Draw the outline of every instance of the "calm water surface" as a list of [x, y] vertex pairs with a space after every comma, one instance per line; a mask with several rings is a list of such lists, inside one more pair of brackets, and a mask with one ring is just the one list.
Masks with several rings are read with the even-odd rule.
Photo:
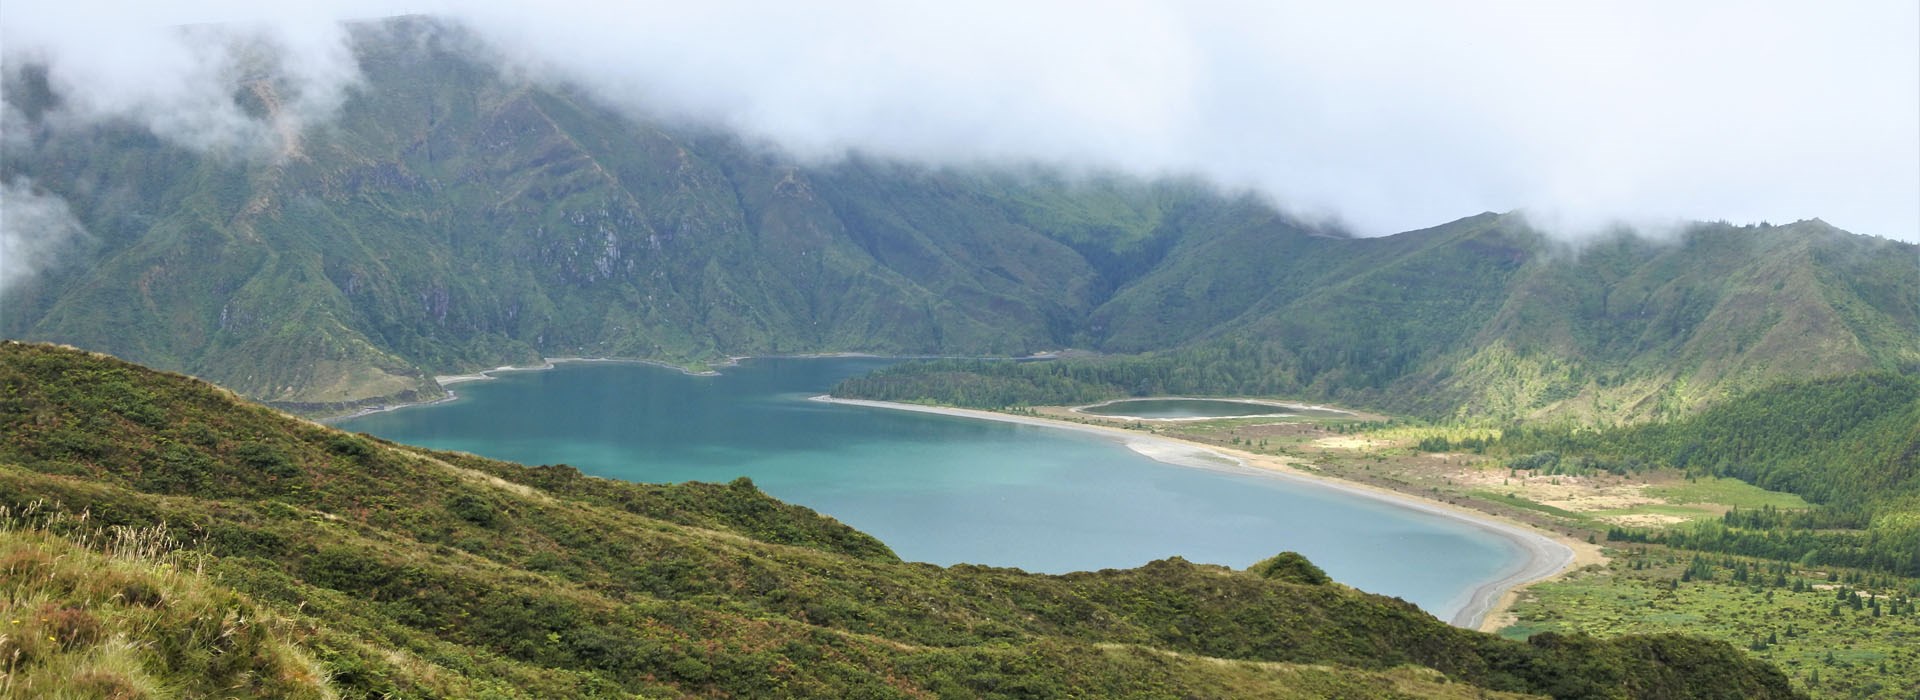
[[568, 463], [594, 475], [641, 482], [725, 481], [744, 475], [776, 497], [813, 508], [882, 539], [905, 559], [942, 564], [971, 562], [1053, 573], [1133, 566], [1171, 556], [1241, 568], [1284, 549], [1302, 552], [1342, 583], [1407, 599], [1444, 618], [1464, 603], [1468, 591], [1518, 563], [1519, 551], [1505, 540], [1452, 521], [1333, 491], [1265, 477], [1162, 464], [1100, 437], [1038, 427], [806, 401], [839, 381], [890, 362], [879, 358], [753, 359], [718, 376], [698, 377], [653, 366], [623, 363], [566, 363], [551, 371], [507, 373], [492, 381], [458, 384], [459, 401], [369, 415], [339, 426], [403, 442], [533, 464]]

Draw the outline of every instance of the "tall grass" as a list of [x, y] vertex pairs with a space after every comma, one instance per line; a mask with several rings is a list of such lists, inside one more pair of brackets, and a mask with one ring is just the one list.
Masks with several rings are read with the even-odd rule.
[[184, 546], [165, 522], [139, 527], [98, 525], [87, 511], [75, 513], [37, 500], [17, 509], [0, 505], [0, 698], [110, 698], [119, 699], [218, 696], [336, 698], [321, 667], [298, 644], [305, 634], [300, 626], [219, 585], [205, 574], [205, 554]]

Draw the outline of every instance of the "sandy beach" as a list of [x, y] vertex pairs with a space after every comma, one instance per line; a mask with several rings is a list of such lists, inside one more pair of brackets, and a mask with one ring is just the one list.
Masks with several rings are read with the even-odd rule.
[[[335, 423], [373, 414], [408, 408], [441, 404], [457, 400], [458, 396], [450, 387], [456, 384], [496, 379], [495, 374], [515, 372], [550, 370], [560, 363], [623, 363], [651, 365], [674, 370], [693, 376], [716, 376], [720, 373], [714, 370], [696, 371], [668, 363], [658, 361], [637, 359], [571, 357], [543, 358], [542, 364], [522, 366], [504, 366], [463, 375], [437, 375], [433, 378], [446, 392], [445, 396], [429, 401], [393, 404], [362, 408], [347, 414], [328, 417], [319, 422], [327, 424]], [[733, 366], [740, 358], [732, 358], [731, 362], [722, 366]]]
[[460, 375], [443, 375], [434, 377], [435, 381], [444, 388], [453, 384], [475, 381], [481, 381], [494, 379], [493, 374], [498, 373], [524, 371], [533, 371], [551, 369], [554, 365], [552, 360], [548, 360], [539, 365], [519, 366], [503, 366], [470, 374]]
[[839, 404], [997, 421], [1085, 433], [1120, 442], [1132, 450], [1157, 461], [1187, 467], [1257, 474], [1320, 486], [1457, 521], [1505, 539], [1524, 552], [1520, 562], [1472, 591], [1457, 610], [1434, 612], [1457, 627], [1490, 631], [1506, 624], [1505, 613], [1525, 585], [1555, 577], [1587, 565], [1605, 562], [1597, 546], [1471, 509], [1374, 486], [1337, 479], [1302, 469], [1299, 464], [1289, 458], [1210, 446], [1119, 428], [976, 410], [889, 402], [834, 398], [823, 394], [812, 400]]

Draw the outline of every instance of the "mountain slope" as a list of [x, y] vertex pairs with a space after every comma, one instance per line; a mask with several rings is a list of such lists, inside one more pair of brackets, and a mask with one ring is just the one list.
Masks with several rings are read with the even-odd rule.
[[[1166, 365], [1148, 382], [1090, 364], [1074, 368], [1107, 393], [1293, 394], [1437, 416], [1634, 420], [1676, 415], [1778, 379], [1920, 365], [1920, 247], [1840, 232], [1817, 221], [1759, 228], [1697, 223], [1667, 243], [1620, 236], [1573, 249], [1546, 238], [1518, 215], [1484, 214], [1397, 236], [1353, 240], [1303, 225], [1254, 197], [1226, 197], [1197, 182], [1065, 176], [1037, 168], [930, 169], [854, 156], [833, 164], [801, 164], [711, 129], [632, 117], [573, 87], [531, 81], [497, 63], [460, 28], [422, 17], [356, 24], [353, 45], [365, 78], [331, 122], [281, 134], [270, 155], [189, 151], [128, 125], [75, 126], [60, 119], [62, 99], [33, 66], [7, 66], [5, 98], [18, 118], [0, 163], [0, 177], [64, 199], [88, 233], [88, 245], [5, 293], [0, 335], [73, 344], [204, 377], [281, 407], [313, 413], [440, 395], [429, 376], [570, 355], [635, 357], [697, 366], [733, 355], [842, 351], [994, 357], [1073, 347]], [[268, 63], [236, 82], [235, 98], [271, 123], [280, 83]]]
[[[0, 346], [0, 506], [7, 508], [4, 579], [12, 606], [59, 612], [33, 624], [94, 630], [43, 646], [36, 635], [0, 641], [25, 655], [8, 677], [49, 680], [74, 667], [107, 686], [172, 683], [194, 673], [230, 678], [265, 692], [473, 696], [784, 695], [848, 697], [1227, 694], [1254, 697], [1475, 695], [1485, 690], [1550, 692], [1562, 697], [1788, 697], [1784, 676], [1725, 645], [1677, 637], [1622, 638], [1544, 637], [1525, 645], [1447, 626], [1405, 603], [1285, 574], [1311, 565], [1254, 567], [1265, 575], [1169, 560], [1130, 570], [1044, 576], [1003, 569], [902, 563], [876, 541], [817, 514], [772, 500], [747, 483], [652, 486], [593, 479], [566, 467], [527, 467], [394, 445], [285, 417], [200, 382], [69, 349], [9, 342]], [[203, 608], [223, 610], [229, 632], [197, 636], [173, 622], [137, 622]], [[163, 523], [184, 545], [154, 535]]]
[[[25, 147], [10, 141], [5, 176], [26, 176], [67, 200], [100, 245], [92, 260], [47, 274], [7, 299], [6, 334], [75, 343], [206, 376], [255, 397], [292, 406], [437, 392], [426, 375], [565, 354], [615, 355], [694, 363], [742, 353], [860, 350], [899, 353], [1014, 354], [1066, 345], [1104, 290], [1124, 282], [1128, 240], [1161, 235], [1161, 210], [1204, 207], [1215, 198], [1190, 183], [1067, 182], [1041, 174], [976, 176], [860, 161], [809, 169], [761, 153], [721, 134], [635, 122], [570, 89], [521, 82], [469, 57], [462, 32], [416, 18], [358, 26], [356, 47], [369, 82], [345, 105], [336, 123], [288, 137], [278, 158], [249, 160], [196, 154], [122, 127], [64, 132], [47, 122], [29, 124]], [[271, 90], [266, 78], [247, 87]]]
[[[1077, 402], [1146, 394], [1272, 394], [1324, 398], [1436, 417], [1509, 420], [1633, 421], [1677, 417], [1775, 382], [1871, 370], [1912, 371], [1920, 367], [1920, 246], [1847, 234], [1816, 220], [1761, 228], [1698, 223], [1667, 243], [1623, 235], [1570, 249], [1545, 239], [1519, 216], [1485, 214], [1431, 229], [1378, 239], [1308, 239], [1275, 254], [1271, 278], [1243, 277], [1237, 287], [1206, 275], [1257, 255], [1252, 241], [1162, 266], [1096, 312], [1116, 338], [1184, 337], [1188, 342], [1135, 357], [1078, 359], [1052, 363], [941, 362], [897, 365], [835, 389], [836, 394], [862, 398], [938, 401], [985, 407]], [[998, 387], [994, 392], [964, 391], [969, 384]], [[1194, 288], [1219, 289], [1194, 302]], [[1182, 325], [1204, 317], [1204, 330]]]

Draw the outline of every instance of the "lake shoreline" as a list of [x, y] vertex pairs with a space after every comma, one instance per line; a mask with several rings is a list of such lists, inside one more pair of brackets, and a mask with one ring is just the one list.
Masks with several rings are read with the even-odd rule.
[[1326, 488], [1452, 520], [1504, 539], [1523, 554], [1520, 563], [1470, 591], [1458, 610], [1444, 611], [1448, 623], [1461, 628], [1486, 630], [1500, 620], [1526, 586], [1554, 578], [1587, 565], [1604, 562], [1596, 546], [1556, 533], [1458, 505], [1308, 471], [1288, 457], [1258, 454], [1121, 428], [978, 410], [904, 403], [840, 398], [820, 394], [810, 400], [834, 404], [909, 411], [1068, 430], [1115, 440], [1151, 459], [1174, 465], [1260, 475]]

